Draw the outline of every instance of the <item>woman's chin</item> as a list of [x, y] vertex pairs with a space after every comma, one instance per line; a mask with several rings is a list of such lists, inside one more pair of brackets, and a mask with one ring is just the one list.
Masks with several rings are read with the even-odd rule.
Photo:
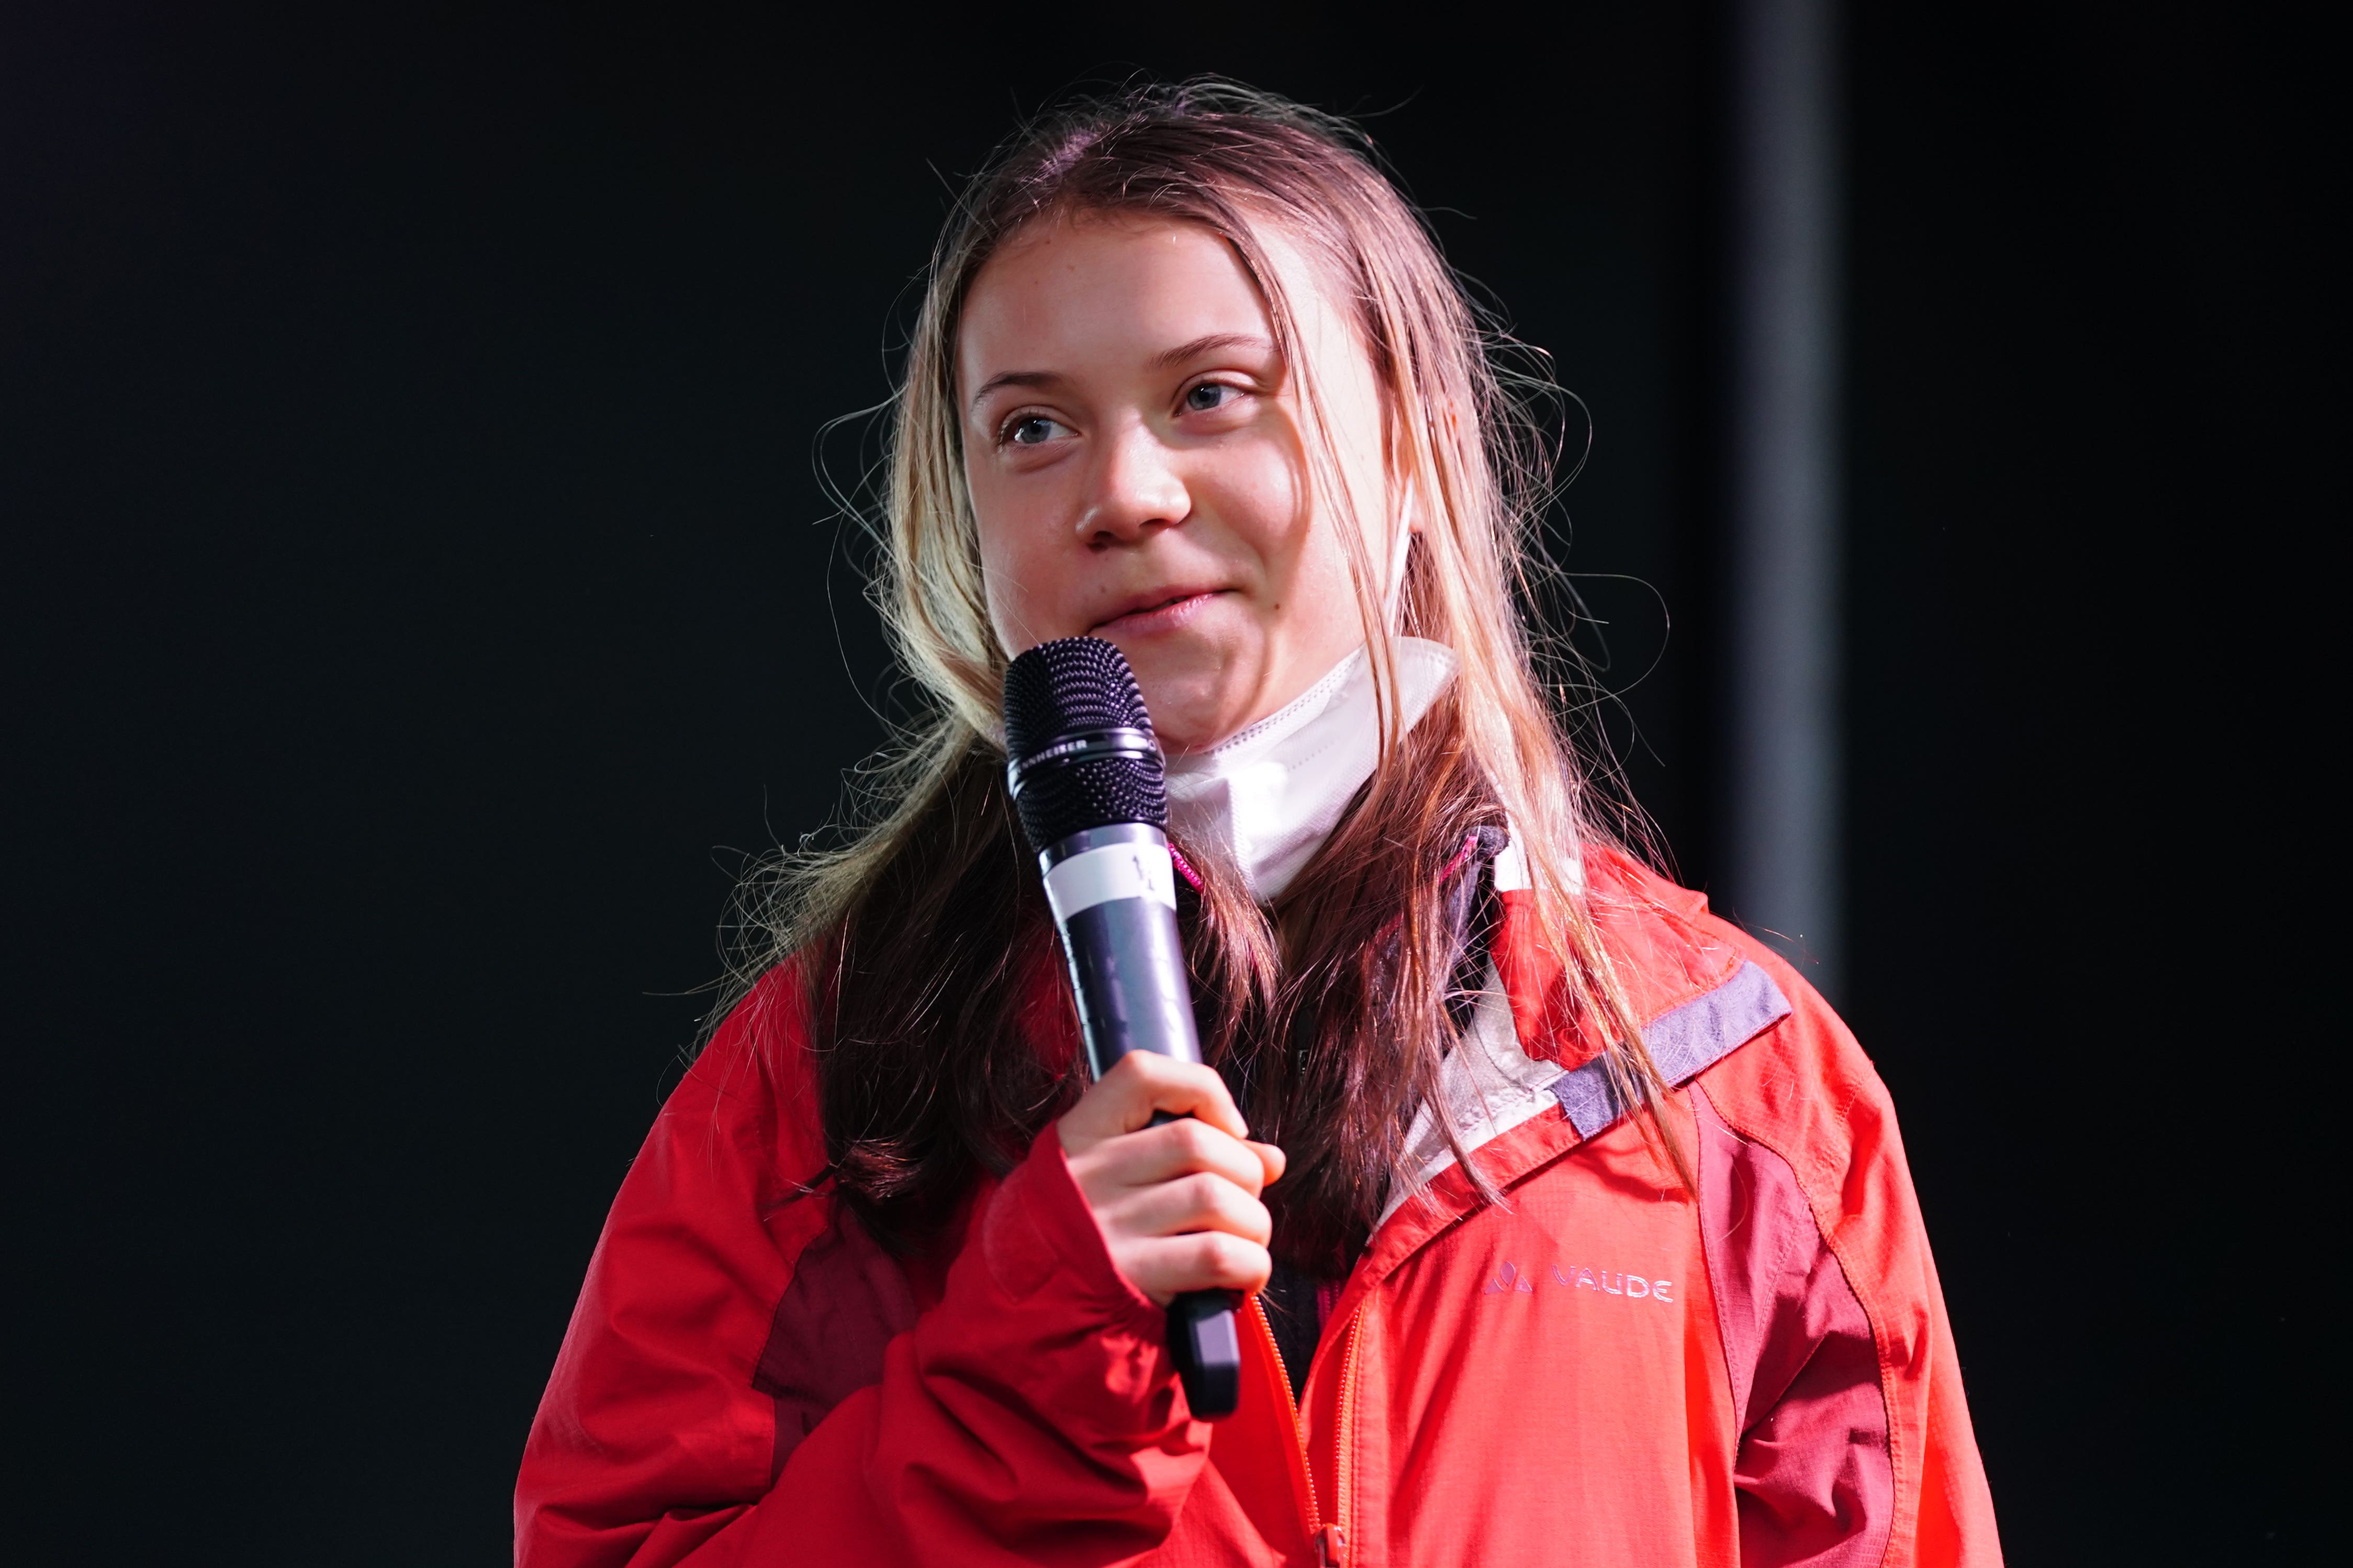
[[1248, 683], [1241, 676], [1257, 662], [1226, 638], [1209, 638], [1196, 635], [1127, 637], [1113, 629], [1099, 633], [1120, 647], [1133, 668], [1161, 745], [1172, 756], [1223, 737], [1217, 726], [1229, 708], [1248, 700]]
[[1227, 726], [1215, 720], [1200, 721], [1180, 707], [1171, 707], [1169, 720], [1162, 721], [1163, 705], [1154, 702], [1147, 692], [1146, 704], [1153, 716], [1155, 732], [1165, 753], [1172, 762], [1213, 746], [1240, 725]]
[[1233, 689], [1235, 684], [1213, 673], [1166, 674], [1139, 664], [1135, 669], [1155, 733], [1165, 752], [1173, 759], [1211, 746], [1243, 726], [1247, 719], [1248, 695]]

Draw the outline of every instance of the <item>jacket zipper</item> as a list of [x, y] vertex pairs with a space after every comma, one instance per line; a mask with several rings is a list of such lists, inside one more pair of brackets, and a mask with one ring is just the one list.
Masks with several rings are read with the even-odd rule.
[[1358, 1342], [1363, 1309], [1360, 1305], [1349, 1320], [1344, 1331], [1338, 1411], [1334, 1437], [1335, 1447], [1335, 1520], [1325, 1532], [1332, 1538], [1327, 1545], [1319, 1536], [1319, 1549], [1324, 1552], [1327, 1563], [1337, 1563], [1346, 1542], [1346, 1524], [1353, 1513], [1355, 1481], [1353, 1461], [1359, 1352]]
[[1250, 1296], [1247, 1306], [1260, 1334], [1262, 1350], [1275, 1368], [1282, 1384], [1293, 1447], [1293, 1457], [1305, 1500], [1304, 1527], [1307, 1537], [1315, 1549], [1318, 1568], [1335, 1568], [1339, 1562], [1335, 1537], [1338, 1531], [1323, 1527], [1311, 1467], [1308, 1463], [1305, 1436], [1298, 1418], [1298, 1397], [1273, 1337], [1271, 1326], [1259, 1296]]
[[1299, 1423], [1297, 1393], [1282, 1363], [1263, 1306], [1258, 1296], [1251, 1296], [1247, 1304], [1261, 1335], [1263, 1352], [1271, 1358], [1282, 1383], [1306, 1505], [1304, 1523], [1320, 1568], [1342, 1568], [1346, 1544], [1345, 1521], [1353, 1490], [1350, 1461], [1358, 1355], [1357, 1333], [1362, 1310], [1352, 1315], [1344, 1332], [1335, 1473], [1339, 1493], [1335, 1519], [1327, 1524], [1323, 1521], [1307, 1454], [1305, 1435]]

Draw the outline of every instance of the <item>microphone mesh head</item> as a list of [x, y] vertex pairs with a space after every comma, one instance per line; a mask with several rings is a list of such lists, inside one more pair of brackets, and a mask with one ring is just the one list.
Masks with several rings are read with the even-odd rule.
[[[1127, 728], [1152, 733], [1148, 713], [1128, 662], [1114, 644], [1097, 637], [1072, 637], [1044, 643], [1018, 657], [1008, 668], [1006, 682], [1005, 721], [1008, 755], [1019, 764], [1062, 741], [1110, 729]], [[1156, 752], [1142, 757], [1110, 757], [1039, 765], [1026, 772], [1016, 804], [1027, 837], [1039, 852], [1074, 833], [1114, 824], [1145, 823], [1166, 830], [1167, 813], [1163, 761]]]

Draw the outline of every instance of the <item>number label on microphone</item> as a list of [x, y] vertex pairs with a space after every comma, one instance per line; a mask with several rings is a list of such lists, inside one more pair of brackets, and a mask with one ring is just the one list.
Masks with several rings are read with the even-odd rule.
[[1045, 887], [1058, 924], [1084, 910], [1114, 900], [1145, 898], [1175, 910], [1173, 864], [1166, 844], [1120, 843], [1085, 851], [1060, 861], [1045, 873]]

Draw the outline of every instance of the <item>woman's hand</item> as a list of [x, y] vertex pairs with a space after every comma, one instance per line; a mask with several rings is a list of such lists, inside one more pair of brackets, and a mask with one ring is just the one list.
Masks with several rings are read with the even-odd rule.
[[[1286, 1159], [1280, 1148], [1247, 1140], [1247, 1130], [1221, 1079], [1213, 1069], [1140, 1050], [1124, 1056], [1057, 1124], [1065, 1156], [1121, 1273], [1142, 1292], [1164, 1306], [1181, 1292], [1214, 1288], [1251, 1292], [1263, 1287], [1271, 1272], [1271, 1217], [1258, 1194], [1282, 1172]], [[1152, 1128], [1150, 1118], [1162, 1110], [1181, 1119]]]

